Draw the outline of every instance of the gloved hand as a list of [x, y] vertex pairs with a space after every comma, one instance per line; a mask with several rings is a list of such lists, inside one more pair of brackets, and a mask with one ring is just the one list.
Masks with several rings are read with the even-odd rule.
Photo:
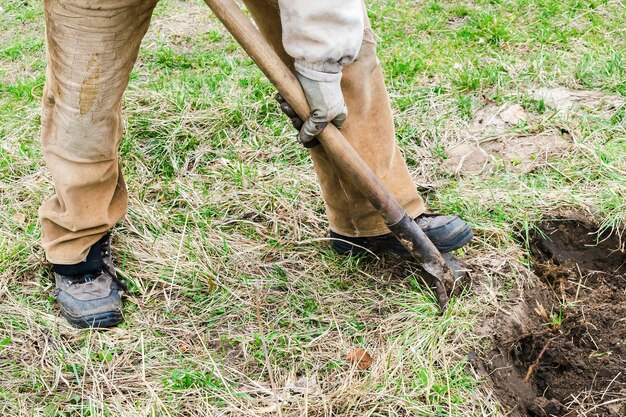
[[[279, 104], [281, 110], [290, 120], [293, 127], [298, 131], [300, 131], [304, 123], [304, 122], [286, 100], [282, 96], [280, 93], [277, 93], [275, 98]], [[312, 148], [320, 145], [320, 143], [316, 136], [310, 141], [302, 145], [306, 148]]]
[[305, 121], [298, 135], [298, 141], [304, 144], [308, 143], [324, 129], [329, 122], [334, 124], [340, 130], [347, 117], [347, 110], [341, 89], [341, 72], [335, 73], [329, 73], [312, 70], [303, 66], [296, 64], [296, 76], [300, 82], [311, 110], [311, 115], [309, 119]]

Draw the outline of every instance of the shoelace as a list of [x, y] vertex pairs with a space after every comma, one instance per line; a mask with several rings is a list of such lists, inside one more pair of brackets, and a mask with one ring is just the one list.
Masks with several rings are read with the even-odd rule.
[[113, 265], [108, 262], [110, 251], [110, 237], [102, 246], [102, 250], [101, 254], [103, 259], [104, 268], [102, 269], [119, 285], [122, 290], [126, 292], [128, 291], [128, 287], [124, 280], [118, 277], [117, 273]]
[[[102, 245], [100, 254], [103, 262], [103, 267], [93, 273], [83, 275], [76, 279], [69, 278], [69, 286], [83, 284], [94, 280], [103, 273], [104, 273], [110, 276], [114, 282], [116, 282], [121, 289], [126, 292], [128, 291], [128, 287], [124, 280], [119, 277], [112, 264], [108, 261], [110, 253], [110, 241], [108, 240]], [[59, 291], [58, 288], [55, 292]]]

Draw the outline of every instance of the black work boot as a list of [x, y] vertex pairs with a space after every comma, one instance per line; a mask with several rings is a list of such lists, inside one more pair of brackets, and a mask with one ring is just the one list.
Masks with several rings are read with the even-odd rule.
[[64, 265], [54, 264], [52, 269], [56, 284], [55, 296], [60, 306], [62, 315], [74, 326], [80, 328], [101, 328], [112, 327], [123, 321], [122, 310], [122, 295], [127, 288], [124, 282], [117, 277], [113, 264], [110, 246], [110, 232], [92, 246], [85, 261], [74, 265]]
[[[441, 253], [447, 253], [460, 248], [472, 239], [473, 231], [469, 225], [457, 216], [452, 216], [436, 214], [428, 214], [424, 213], [415, 219], [418, 225]], [[347, 237], [331, 231], [331, 248], [341, 254], [354, 255], [370, 251], [376, 253], [383, 253], [387, 252], [402, 256], [409, 256], [409, 253], [391, 233], [379, 236], [369, 237]]]

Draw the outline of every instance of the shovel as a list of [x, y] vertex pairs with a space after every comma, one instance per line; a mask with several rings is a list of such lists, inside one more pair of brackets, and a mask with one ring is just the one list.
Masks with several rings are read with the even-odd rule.
[[[325, 129], [318, 135], [318, 139], [337, 168], [341, 170], [346, 177], [351, 178], [371, 204], [381, 215], [390, 231], [415, 258], [425, 272], [425, 279], [434, 286], [441, 311], [445, 311], [449, 299], [446, 290], [455, 288], [456, 276], [442, 255], [410, 216], [389, 192], [381, 181], [372, 171], [336, 127], [329, 123]], [[300, 117], [305, 120], [309, 117], [310, 109], [298, 80], [239, 7], [234, 0], [204, 0], [214, 13]]]

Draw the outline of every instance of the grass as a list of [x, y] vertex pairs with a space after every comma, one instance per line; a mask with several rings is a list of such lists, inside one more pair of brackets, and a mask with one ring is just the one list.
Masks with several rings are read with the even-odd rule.
[[[337, 257], [327, 246], [324, 210], [307, 152], [295, 144], [294, 135], [272, 99], [273, 88], [207, 10], [199, 2], [163, 0], [158, 6], [124, 100], [125, 132], [120, 150], [131, 197], [128, 215], [115, 230], [114, 245], [118, 267], [128, 277], [133, 291], [126, 301], [126, 323], [109, 332], [72, 330], [59, 316], [39, 242], [38, 207], [53, 191], [39, 148], [39, 104], [45, 68], [44, 25], [41, 2], [0, 0], [0, 321], [0, 414], [14, 416], [165, 416], [190, 415], [493, 416], [505, 414], [485, 381], [467, 364], [467, 352], [485, 350], [485, 339], [474, 330], [494, 310], [508, 289], [524, 286], [527, 255], [523, 235], [536, 221], [563, 208], [574, 208], [592, 215], [601, 227], [622, 231], [626, 217], [626, 107], [613, 109], [608, 117], [592, 109], [562, 116], [529, 92], [534, 88], [564, 86], [626, 96], [626, 9], [621, 1], [537, 0], [420, 1], [370, 2], [369, 14], [378, 37], [379, 53], [393, 101], [398, 138], [418, 186], [430, 190], [427, 202], [434, 211], [460, 214], [474, 225], [477, 237], [461, 255], [474, 267], [475, 285], [454, 300], [446, 315], [438, 317], [431, 295], [419, 283], [414, 266], [383, 259]], [[528, 174], [514, 174], [501, 167], [494, 174], [452, 178], [438, 170], [449, 147], [467, 139], [467, 127], [489, 100], [497, 104], [520, 103], [532, 117], [516, 134], [548, 131], [567, 132], [575, 142], [570, 151]], [[345, 361], [348, 351], [362, 346], [375, 358], [371, 369], [360, 372]], [[303, 376], [321, 387], [322, 394], [300, 395], [284, 387]]]

